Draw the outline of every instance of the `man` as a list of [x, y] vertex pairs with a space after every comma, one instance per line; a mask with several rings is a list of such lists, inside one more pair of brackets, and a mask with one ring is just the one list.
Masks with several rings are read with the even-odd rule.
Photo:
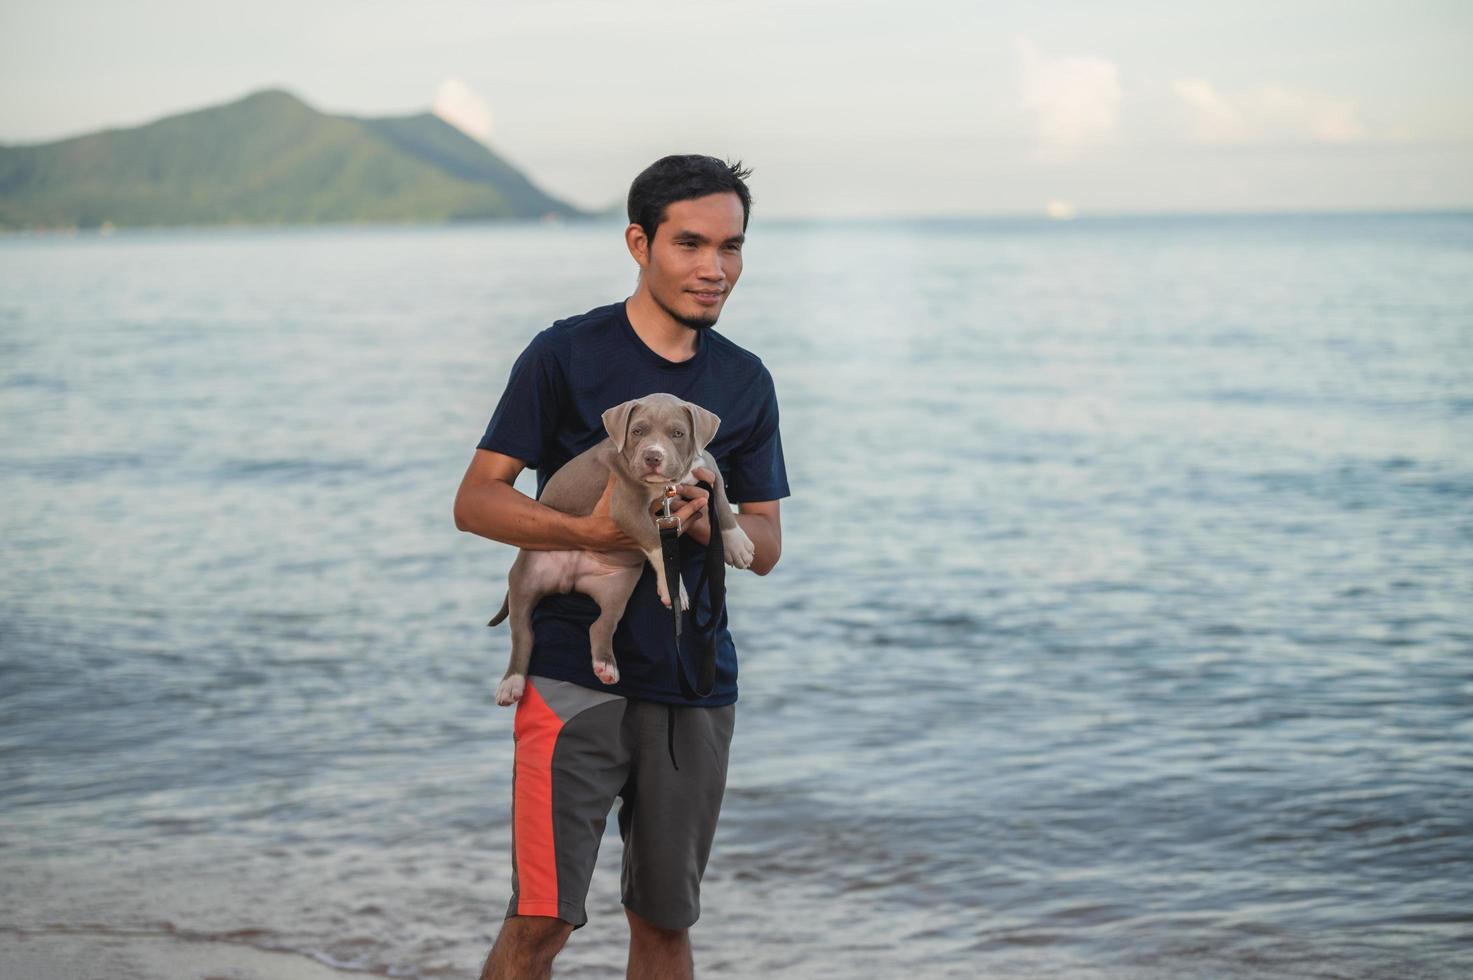
[[[551, 963], [573, 930], [586, 923], [585, 898], [608, 811], [617, 795], [623, 854], [622, 897], [630, 927], [629, 978], [691, 977], [694, 969], [687, 930], [699, 917], [699, 891], [722, 801], [735, 710], [737, 662], [724, 611], [718, 623], [716, 685], [709, 696], [689, 701], [679, 687], [671, 613], [658, 599], [653, 569], [646, 567], [612, 640], [621, 680], [605, 686], [592, 671], [587, 628], [599, 611], [590, 598], [576, 593], [545, 597], [533, 614], [535, 640], [526, 691], [516, 707], [513, 794], [513, 894], [505, 922], [483, 968], [482, 979], [550, 977]], [[739, 523], [757, 548], [752, 570], [765, 576], [781, 553], [779, 499], [789, 495], [772, 377], [759, 359], [712, 329], [740, 275], [750, 201], [744, 170], [707, 156], [662, 157], [631, 184], [625, 241], [640, 270], [636, 290], [628, 299], [559, 321], [536, 335], [520, 357], [456, 496], [456, 527], [514, 546], [533, 549], [639, 549], [610, 517], [613, 476], [596, 509], [586, 517], [562, 515], [513, 489], [523, 467], [537, 469], [539, 498], [551, 475], [568, 460], [606, 437], [600, 414], [613, 405], [654, 392], [666, 392], [715, 412], [722, 422], [706, 453], [720, 468]], [[695, 589], [710, 533], [705, 490], [681, 487], [682, 573], [695, 612], [709, 609]], [[689, 676], [696, 677], [696, 643], [687, 625], [679, 650]]]

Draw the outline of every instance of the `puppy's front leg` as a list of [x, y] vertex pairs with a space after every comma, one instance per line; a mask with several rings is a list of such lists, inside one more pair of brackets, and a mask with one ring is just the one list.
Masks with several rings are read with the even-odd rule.
[[[657, 591], [662, 604], [669, 608], [671, 604], [668, 586], [661, 549], [657, 546], [654, 550], [646, 551], [646, 558], [653, 567], [656, 575], [657, 585]], [[683, 581], [677, 577], [679, 587], [680, 609], [689, 610], [689, 599]]]
[[[659, 532], [654, 522], [649, 508], [653, 505], [654, 499], [627, 499], [617, 495], [611, 506], [611, 516], [639, 545], [647, 560], [655, 570], [658, 594], [665, 607], [671, 607], [670, 592], [666, 581]], [[678, 586], [682, 609], [689, 609], [688, 600], [682, 582]]]
[[725, 493], [724, 481], [718, 466], [703, 457], [696, 465], [703, 466], [714, 474], [711, 497], [707, 506], [708, 519], [721, 533], [724, 559], [727, 564], [738, 569], [749, 568], [755, 557], [755, 545], [739, 524]]

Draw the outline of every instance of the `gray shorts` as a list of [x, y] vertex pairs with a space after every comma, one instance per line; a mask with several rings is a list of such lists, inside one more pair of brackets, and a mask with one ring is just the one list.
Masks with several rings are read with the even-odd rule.
[[515, 754], [513, 788], [513, 894], [506, 915], [556, 916], [580, 928], [587, 921], [585, 901], [607, 816], [617, 796], [621, 801], [618, 818], [623, 847], [622, 903], [649, 922], [668, 929], [688, 928], [700, 918], [699, 889], [712, 844], [724, 792], [729, 745], [734, 728], [735, 704], [719, 707], [679, 706], [627, 698], [565, 681], [529, 676], [514, 719]]

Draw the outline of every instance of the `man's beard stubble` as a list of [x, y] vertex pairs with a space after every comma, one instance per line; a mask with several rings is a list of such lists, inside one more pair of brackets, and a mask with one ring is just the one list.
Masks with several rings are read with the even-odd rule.
[[669, 306], [651, 291], [651, 295], [655, 301], [672, 319], [686, 327], [699, 332], [712, 327], [716, 324], [719, 314], [709, 319], [691, 317], [680, 313]]

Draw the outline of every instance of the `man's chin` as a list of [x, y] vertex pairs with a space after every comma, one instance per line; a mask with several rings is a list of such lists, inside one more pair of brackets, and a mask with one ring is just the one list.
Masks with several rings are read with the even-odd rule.
[[720, 312], [720, 306], [715, 309], [700, 308], [698, 312], [693, 314], [684, 313], [678, 310], [676, 303], [668, 303], [656, 296], [654, 301], [676, 322], [688, 328], [699, 331], [713, 327], [717, 322]]
[[719, 314], [714, 314], [701, 317], [696, 317], [680, 315], [675, 316], [676, 321], [689, 328], [696, 330], [708, 329], [716, 324]]

